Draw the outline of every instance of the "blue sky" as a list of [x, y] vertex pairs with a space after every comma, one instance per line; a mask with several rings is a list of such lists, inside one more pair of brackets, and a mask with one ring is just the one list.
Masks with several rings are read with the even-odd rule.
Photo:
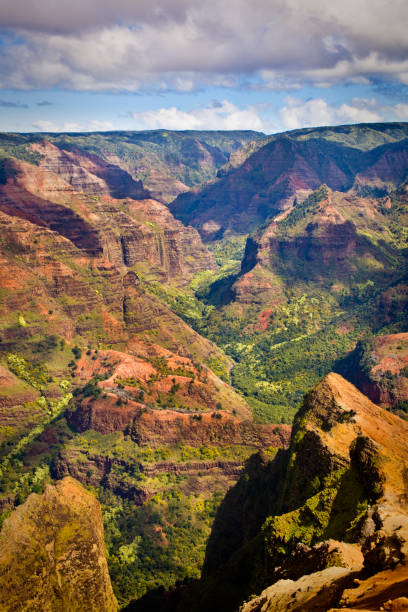
[[123, 129], [257, 129], [268, 133], [305, 126], [378, 121], [408, 121], [408, 3], [397, 0], [343, 0], [340, 4], [319, 0], [208, 0], [204, 3], [193, 0], [137, 0], [72, 0], [68, 3], [56, 0], [1, 0], [0, 12], [0, 131], [77, 131]]

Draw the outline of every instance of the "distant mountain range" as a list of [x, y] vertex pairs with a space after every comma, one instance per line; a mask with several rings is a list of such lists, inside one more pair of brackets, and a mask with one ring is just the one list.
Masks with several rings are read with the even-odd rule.
[[275, 215], [305, 198], [322, 184], [326, 184], [334, 190], [349, 191], [362, 195], [383, 195], [390, 186], [398, 186], [406, 177], [408, 157], [407, 124], [396, 124], [371, 124], [367, 126], [347, 126], [294, 131], [259, 140], [253, 145], [248, 146], [235, 155], [234, 162], [223, 171], [220, 178], [210, 184], [193, 188], [190, 192], [180, 195], [171, 205], [172, 213], [184, 222], [197, 228], [205, 239], [220, 239], [226, 231], [248, 233]]
[[153, 198], [166, 202], [170, 201], [180, 193], [187, 191], [193, 186], [214, 178], [220, 168], [228, 162], [230, 154], [238, 150], [245, 144], [266, 137], [261, 133], [250, 131], [183, 131], [156, 130], [137, 132], [66, 133], [62, 134], [49, 133], [37, 134], [0, 134], [0, 155], [12, 155], [29, 161], [37, 159], [29, 150], [29, 145], [44, 139], [52, 143], [67, 154], [81, 153], [83, 158], [89, 155], [96, 155], [103, 161], [129, 173], [137, 181], [141, 179]]

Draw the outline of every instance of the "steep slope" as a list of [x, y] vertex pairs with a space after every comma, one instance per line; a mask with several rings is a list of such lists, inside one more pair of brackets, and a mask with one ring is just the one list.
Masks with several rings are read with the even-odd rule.
[[[207, 549], [202, 582], [204, 601], [197, 609], [209, 610], [215, 603], [224, 610], [232, 610], [250, 594], [274, 583], [256, 600], [245, 606], [243, 610], [326, 610], [338, 603], [345, 588], [351, 589], [342, 597], [342, 604], [353, 604], [360, 594], [358, 608], [363, 607], [362, 588], [352, 589], [359, 584], [380, 584], [385, 571], [382, 588], [377, 588], [377, 605], [406, 594], [407, 579], [408, 529], [406, 467], [408, 459], [408, 424], [372, 403], [349, 383], [336, 374], [330, 374], [309, 392], [295, 420], [290, 448], [270, 462], [261, 457], [253, 458], [247, 467], [246, 473], [227, 495], [217, 515]], [[288, 598], [296, 591], [296, 599], [288, 606]], [[345, 569], [329, 573], [334, 566]]]
[[218, 169], [228, 160], [230, 153], [240, 148], [244, 143], [256, 140], [265, 135], [252, 131], [184, 131], [156, 130], [137, 132], [120, 132], [96, 134], [76, 134], [46, 135], [58, 146], [64, 148], [76, 148], [88, 153], [95, 153], [107, 161], [119, 166], [137, 179], [141, 179], [154, 198], [164, 202], [170, 201], [180, 193], [187, 191], [194, 185], [214, 178]]
[[[115, 593], [121, 605], [159, 585], [169, 587], [179, 580], [199, 576], [207, 536], [221, 498], [240, 475], [245, 459], [260, 447], [271, 454], [288, 443], [290, 427], [253, 424], [248, 403], [228, 384], [231, 359], [177, 316], [154, 293], [152, 289], [180, 293], [196, 272], [211, 272], [216, 264], [195, 230], [176, 221], [164, 205], [151, 199], [137, 200], [85, 193], [97, 176], [96, 169], [78, 156], [69, 160], [93, 175], [78, 172], [51, 146], [42, 141], [42, 166], [11, 158], [4, 161], [0, 197], [1, 290], [0, 505], [3, 517], [33, 491], [40, 492], [50, 479], [70, 475], [95, 488], [103, 507], [108, 558]], [[69, 182], [71, 169], [75, 178], [75, 190]], [[50, 151], [54, 165], [45, 166]]]
[[232, 372], [234, 384], [250, 398], [256, 411], [263, 419], [271, 414], [275, 420], [285, 417], [293, 406], [299, 403], [305, 391], [349, 352], [366, 332], [383, 333], [405, 332], [407, 328], [407, 244], [405, 228], [408, 220], [407, 207], [403, 190], [381, 198], [363, 197], [351, 193], [345, 194], [322, 186], [303, 202], [277, 217], [265, 227], [261, 227], [248, 238], [240, 272], [215, 283], [200, 295], [207, 303], [215, 305], [201, 331], [222, 347], [238, 362]]
[[[108, 192], [114, 197], [141, 197], [142, 181], [153, 197], [164, 202], [170, 201], [180, 193], [186, 191], [192, 186], [214, 178], [219, 168], [227, 162], [231, 153], [237, 150], [245, 143], [264, 137], [261, 133], [250, 131], [183, 131], [153, 130], [155, 131], [51, 134], [0, 134], [0, 158], [13, 156], [26, 161], [42, 164], [61, 173], [71, 185], [87, 184], [86, 193]], [[55, 145], [57, 151], [43, 159], [43, 138]]]
[[89, 183], [79, 175], [75, 190], [71, 185], [60, 156], [62, 152], [45, 141], [36, 148], [44, 153], [40, 167], [10, 158], [3, 163], [4, 180], [0, 187], [0, 210], [14, 216], [28, 220], [40, 226], [52, 229], [65, 237], [92, 256], [102, 255], [117, 267], [131, 267], [150, 277], [166, 282], [170, 280], [184, 284], [198, 271], [216, 268], [214, 258], [203, 245], [197, 232], [191, 227], [186, 228], [170, 214], [166, 206], [150, 199], [136, 200], [129, 198], [118, 200], [107, 195], [103, 189], [96, 195], [89, 195]]
[[360, 193], [385, 193], [390, 186], [396, 188], [406, 177], [408, 169], [407, 139], [363, 151], [334, 141], [314, 138], [304, 140], [292, 138], [290, 133], [272, 140], [249, 156], [243, 164], [212, 184], [194, 188], [188, 193], [180, 195], [171, 205], [172, 213], [184, 222], [196, 227], [204, 238], [211, 240], [218, 238], [228, 230], [242, 234], [246, 234], [298, 201], [304, 200], [310, 193], [321, 185], [326, 183], [332, 190], [347, 191], [353, 188]]
[[405, 241], [393, 227], [397, 219], [403, 223], [406, 216], [406, 209], [397, 197], [380, 199], [359, 197], [353, 194], [345, 194], [331, 190], [323, 186], [303, 202], [287, 213], [279, 216], [263, 230], [258, 231], [249, 239], [241, 270], [244, 274], [252, 270], [257, 266], [284, 275], [285, 280], [290, 273], [298, 281], [309, 281], [320, 284], [327, 282], [344, 284], [358, 281], [365, 275], [371, 275], [377, 283], [376, 275], [394, 275], [395, 257], [403, 258]]
[[[63, 391], [53, 382], [47, 383], [47, 377], [55, 376], [57, 382], [71, 376], [78, 385], [86, 379], [75, 378], [77, 365], [72, 359], [71, 347], [77, 342], [81, 347], [106, 345], [126, 349], [130, 355], [141, 355], [139, 359], [152, 374], [158, 371], [147, 360], [158, 360], [164, 369], [170, 355], [174, 362], [169, 369], [168, 381], [177, 373], [177, 368], [187, 363], [188, 377], [181, 380], [180, 401], [189, 404], [189, 398], [182, 400], [183, 388], [189, 384], [196, 368], [203, 370], [206, 382], [197, 383], [197, 395], [190, 405], [195, 406], [199, 397], [198, 390], [202, 388], [206, 399], [206, 409], [214, 409], [217, 402], [222, 402], [230, 409], [249, 414], [244, 401], [204, 366], [214, 364], [225, 374], [230, 366], [228, 360], [213, 344], [201, 337], [169, 310], [154, 296], [145, 291], [135, 273], [127, 272], [123, 275], [103, 258], [90, 258], [66, 239], [47, 229], [23, 220], [0, 213], [0, 231], [3, 249], [0, 270], [0, 279], [2, 291], [1, 320], [2, 355], [19, 355], [30, 363], [48, 364], [43, 374], [41, 367], [33, 370], [41, 382], [26, 386], [27, 380], [32, 383], [34, 379], [24, 370], [23, 380], [16, 380], [6, 370], [2, 396], [2, 426], [20, 428], [25, 418], [22, 413], [34, 414], [32, 402], [38, 399], [40, 391], [55, 399], [61, 398]], [[6, 407], [11, 405], [23, 405], [21, 419], [15, 419], [14, 425]], [[160, 388], [162, 399], [169, 397], [173, 382]], [[149, 401], [158, 400], [158, 389]], [[157, 346], [152, 340], [160, 341], [161, 346]], [[7, 357], [9, 368], [12, 357]], [[142, 376], [141, 385], [147, 381]], [[98, 369], [90, 370], [98, 375]], [[20, 366], [13, 365], [16, 372]]]
[[[363, 124], [305, 128], [289, 131], [284, 134], [295, 140], [305, 141], [312, 139], [321, 139], [355, 148], [362, 151], [367, 151], [384, 144], [398, 142], [407, 138], [407, 123], [372, 123], [370, 124]], [[220, 169], [218, 175], [222, 176], [234, 168], [240, 167], [250, 155], [268, 143], [280, 138], [283, 134], [273, 134], [246, 144], [237, 151], [231, 154], [229, 161], [225, 166]]]
[[[286, 157], [265, 156], [243, 181], [270, 195], [269, 205], [261, 207], [255, 193], [247, 212], [244, 193], [235, 201], [233, 180], [229, 215], [237, 203], [237, 221], [268, 218], [270, 205], [291, 206], [249, 236], [241, 268], [244, 234], [204, 246], [196, 229], [184, 226], [163, 203], [153, 200], [138, 181], [145, 178], [166, 199], [170, 193], [213, 177], [232, 151], [250, 136], [159, 132], [139, 134], [94, 134], [0, 137], [0, 367], [0, 506], [3, 517], [33, 491], [39, 493], [50, 479], [70, 475], [95, 490], [102, 505], [109, 567], [116, 596], [121, 606], [154, 590], [199, 577], [213, 520], [223, 496], [241, 475], [246, 461], [255, 451], [263, 451], [248, 462], [251, 492], [265, 491], [264, 497], [247, 499], [245, 472], [238, 506], [248, 523], [239, 524], [231, 511], [225, 533], [226, 554], [241, 557], [242, 536], [260, 569], [249, 566], [242, 574], [242, 586], [251, 574], [255, 593], [279, 578], [297, 581], [310, 566], [325, 572], [325, 561], [338, 559], [357, 572], [367, 554], [352, 542], [339, 541], [340, 526], [333, 513], [326, 540], [320, 541], [319, 524], [331, 510], [333, 490], [350, 493], [347, 515], [352, 522], [357, 503], [364, 509], [374, 493], [361, 486], [358, 465], [373, 448], [361, 441], [350, 463], [347, 442], [338, 459], [347, 474], [307, 476], [296, 485], [309, 496], [284, 508], [282, 476], [287, 469], [290, 423], [303, 394], [370, 330], [385, 335], [406, 332], [408, 292], [406, 272], [407, 223], [406, 146], [403, 125], [381, 129], [312, 130], [272, 139], [254, 155], [281, 148]], [[278, 547], [296, 546], [290, 571], [283, 562], [281, 575], [276, 569], [272, 542], [266, 569], [261, 565], [259, 530], [268, 511], [268, 516], [287, 514], [295, 532]], [[329, 174], [339, 191], [324, 187], [304, 197]], [[323, 396], [349, 393], [330, 380]], [[302, 463], [314, 469], [319, 450], [313, 447]], [[212, 593], [212, 562], [221, 551], [211, 558], [210, 547], [206, 567], [209, 589]], [[335, 464], [326, 448], [319, 463], [330, 471]], [[313, 526], [304, 534], [298, 520], [311, 514]], [[276, 172], [276, 180], [265, 186], [262, 163], [268, 172]], [[254, 156], [217, 183], [239, 174]], [[378, 527], [384, 520], [380, 511], [372, 519]]]
[[130, 197], [134, 199], [142, 199], [148, 197], [149, 193], [143, 186], [142, 181], [134, 181], [131, 175], [116, 165], [107, 163], [99, 157], [90, 153], [84, 153], [78, 150], [67, 151], [54, 146], [46, 140], [39, 143], [34, 143], [29, 147], [32, 151], [40, 156], [40, 167], [61, 177], [77, 191], [81, 191], [93, 195], [109, 195], [115, 198], [121, 198]]
[[[65, 439], [52, 459], [50, 470], [53, 477], [73, 476], [83, 483], [97, 488], [105, 507], [108, 559], [116, 593], [120, 603], [127, 603], [131, 597], [141, 596], [159, 584], [168, 588], [186, 577], [198, 577], [203, 559], [205, 544], [216, 508], [222, 497], [240, 475], [245, 459], [257, 449], [264, 449], [271, 454], [288, 443], [290, 430], [288, 426], [254, 425], [246, 402], [209, 370], [192, 361], [150, 343], [133, 340], [127, 354], [110, 350], [88, 351], [77, 360], [76, 380], [85, 386], [74, 389], [74, 397], [64, 414], [71, 430], [71, 439]], [[47, 440], [55, 436], [55, 422], [51, 424], [27, 451], [24, 458], [25, 465], [34, 466], [44, 454]]]
[[66, 478], [53, 486], [48, 486], [42, 496], [33, 494], [5, 520], [0, 533], [0, 607], [4, 612], [14, 610], [53, 611], [83, 611], [114, 612], [117, 608], [117, 603], [112, 590], [106, 561], [101, 509], [96, 499], [72, 478]]
[[359, 342], [355, 350], [350, 353], [338, 366], [338, 371], [354, 384], [374, 402], [384, 407], [391, 407], [403, 418], [407, 418], [406, 414], [408, 410], [408, 333], [398, 333], [369, 338]]

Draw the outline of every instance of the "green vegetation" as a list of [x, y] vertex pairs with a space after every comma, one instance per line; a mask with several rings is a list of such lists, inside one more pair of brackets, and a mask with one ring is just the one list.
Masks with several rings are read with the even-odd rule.
[[291, 137], [300, 140], [307, 140], [313, 138], [324, 139], [333, 142], [338, 143], [364, 151], [367, 151], [381, 145], [407, 139], [407, 130], [406, 123], [373, 123], [368, 126], [364, 124], [338, 126], [334, 127], [306, 128], [294, 131], [290, 133]]
[[328, 196], [329, 191], [326, 185], [322, 185], [319, 189], [315, 191], [301, 203], [294, 202], [294, 208], [287, 217], [280, 221], [279, 226], [282, 228], [291, 228], [295, 226], [309, 215], [317, 211], [321, 202]]
[[13, 157], [32, 164], [38, 165], [42, 158], [42, 156], [34, 151], [32, 151], [29, 145], [34, 142], [41, 142], [41, 136], [31, 135], [30, 136], [19, 134], [0, 134], [0, 184], [6, 182], [5, 179], [15, 175], [11, 174], [3, 174], [13, 171], [5, 168], [5, 163], [2, 161], [8, 158]]
[[39, 363], [31, 363], [22, 357], [16, 354], [11, 353], [7, 355], [7, 364], [10, 370], [19, 378], [25, 381], [34, 388], [43, 391], [48, 383], [49, 376], [45, 366]]
[[[331, 127], [304, 128], [288, 132], [284, 135], [294, 140], [305, 141], [312, 139], [324, 140], [335, 143], [340, 144], [363, 151], [368, 151], [379, 146], [390, 143], [401, 141], [407, 138], [407, 130], [406, 123], [374, 123], [369, 126], [367, 124], [359, 125], [347, 125]], [[241, 164], [248, 157], [260, 148], [271, 142], [280, 138], [283, 134], [274, 134], [244, 146], [245, 156], [241, 158]]]
[[[339, 208], [358, 246], [339, 263], [314, 255], [308, 244], [299, 255], [294, 248], [263, 252], [252, 278], [244, 288], [238, 286], [247, 237], [228, 234], [210, 245], [219, 268], [198, 273], [186, 287], [176, 287], [155, 281], [147, 266], [137, 269], [140, 285], [135, 296], [117, 299], [110, 269], [53, 252], [51, 238], [34, 238], [55, 264], [63, 264], [74, 274], [73, 292], [47, 298], [39, 309], [37, 279], [28, 281], [21, 312], [8, 307], [6, 289], [0, 291], [5, 314], [2, 324], [2, 363], [19, 379], [0, 396], [7, 399], [4, 424], [0, 426], [0, 494], [21, 504], [30, 492], [41, 492], [45, 484], [67, 468], [95, 492], [103, 506], [108, 561], [115, 590], [121, 605], [158, 587], [168, 588], [181, 581], [199, 577], [207, 539], [220, 501], [233, 479], [219, 470], [206, 470], [206, 462], [232, 461], [238, 467], [256, 450], [252, 446], [167, 444], [160, 439], [150, 447], [134, 443], [137, 422], [125, 431], [106, 435], [90, 430], [79, 433], [67, 424], [74, 409], [85, 398], [95, 398], [99, 408], [107, 396], [97, 383], [108, 377], [109, 363], [101, 363], [105, 374], [89, 377], [89, 366], [98, 368], [102, 361], [93, 347], [135, 351], [129, 337], [161, 343], [177, 353], [196, 355], [191, 367], [162, 357], [145, 357], [156, 370], [147, 382], [127, 373], [115, 378], [117, 398], [108, 401], [127, 412], [131, 398], [158, 409], [172, 407], [191, 414], [182, 417], [195, 427], [204, 420], [205, 394], [187, 407], [180, 402], [181, 391], [192, 396], [193, 382], [206, 383], [210, 378], [203, 363], [223, 380], [231, 383], [247, 399], [257, 422], [290, 424], [306, 390], [337, 365], [356, 345], [361, 370], [368, 374], [371, 364], [372, 334], [407, 330], [406, 263], [408, 213], [403, 189], [385, 198], [373, 188], [366, 188], [366, 193], [377, 198], [367, 214], [351, 202]], [[149, 183], [151, 167], [160, 170], [169, 182], [175, 178], [189, 186], [214, 178], [218, 167], [227, 161], [229, 153], [258, 134], [250, 133], [173, 133], [160, 130], [156, 132], [48, 135], [51, 141], [66, 148], [97, 154], [107, 160], [118, 154], [132, 175]], [[304, 490], [305, 498], [265, 520], [262, 536], [269, 554], [283, 557], [301, 543], [309, 545], [324, 539], [344, 536], [353, 542], [356, 527], [381, 486], [374, 457], [367, 452], [365, 482], [377, 478], [369, 492], [353, 467], [310, 482]], [[297, 139], [320, 138], [364, 150], [406, 137], [406, 125], [392, 131], [383, 125], [363, 130], [357, 126], [298, 131], [290, 136]], [[277, 225], [275, 235], [280, 241], [313, 233], [314, 219], [330, 190], [323, 185]], [[193, 328], [223, 350], [209, 347], [204, 360], [185, 341], [203, 343], [184, 326], [165, 322], [149, 332], [132, 331], [129, 321], [158, 316], [161, 301]], [[38, 137], [5, 135], [0, 140], [0, 184], [17, 175], [6, 158], [11, 155], [35, 164], [41, 160], [28, 146]], [[8, 236], [1, 243], [11, 260], [27, 272], [35, 259]], [[214, 379], [214, 399], [208, 399], [212, 419], [222, 419], [222, 410], [229, 410], [227, 389]], [[264, 488], [267, 511], [272, 512], [275, 480], [255, 483], [248, 477], [247, 490], [255, 497]], [[153, 383], [175, 376], [187, 377], [187, 381], [168, 380], [168, 392]], [[386, 371], [381, 381], [391, 391], [397, 378]], [[408, 403], [400, 401], [393, 409], [399, 414], [408, 414]], [[248, 248], [262, 235], [262, 227], [251, 236]], [[97, 196], [89, 196], [95, 211], [100, 204]], [[146, 222], [160, 239], [157, 225]], [[273, 447], [264, 454], [268, 459], [275, 455]], [[295, 442], [301, 444], [303, 434], [300, 430]], [[288, 466], [295, 464], [297, 447]], [[123, 202], [124, 215], [130, 208]]]
[[195, 495], [186, 495], [181, 492], [178, 484], [176, 480], [165, 492], [157, 494], [140, 508], [126, 501], [113, 503], [112, 498], [106, 492], [102, 493], [104, 512], [105, 535], [110, 575], [112, 579], [116, 596], [121, 604], [128, 602], [130, 598], [139, 598], [147, 592], [159, 587], [168, 588], [178, 582], [190, 578], [199, 578], [204, 556], [206, 543], [216, 511], [224, 494], [216, 493], [206, 498]]
[[[369, 500], [359, 475], [353, 468], [335, 471], [321, 484], [317, 476], [314, 482], [310, 483], [310, 495], [303, 505], [288, 513], [267, 518], [262, 528], [263, 536], [267, 554], [276, 565], [283, 561], [290, 552], [300, 543], [312, 546], [318, 542], [328, 539], [342, 539], [349, 542], [355, 541], [358, 525], [365, 516]], [[313, 487], [318, 491], [313, 495]], [[290, 478], [290, 473], [286, 478]]]
[[215, 257], [217, 264], [222, 268], [231, 265], [240, 265], [244, 255], [247, 236], [245, 235], [229, 235], [227, 232], [221, 240], [215, 241], [208, 245]]
[[[153, 130], [155, 131], [89, 133], [47, 134], [47, 138], [56, 145], [68, 150], [76, 149], [88, 153], [92, 153], [110, 161], [111, 156], [118, 156], [136, 179], [141, 179], [147, 188], [157, 189], [157, 176], [162, 177], [162, 187], [155, 195], [167, 201], [173, 200], [172, 182], [180, 181], [190, 187], [214, 179], [219, 168], [228, 161], [230, 153], [238, 149], [245, 143], [262, 138], [263, 134], [252, 131], [179, 131]], [[29, 141], [34, 137], [30, 135], [25, 137]], [[152, 168], [152, 184], [150, 182]]]
[[[293, 281], [293, 260], [279, 266], [279, 283], [283, 290], [283, 299], [280, 305], [268, 311], [268, 302], [262, 306], [270, 313], [266, 327], [258, 327], [259, 306], [253, 305], [244, 308], [244, 317], [231, 300], [228, 290], [236, 276], [231, 276], [231, 270], [239, 271], [239, 260], [234, 258], [242, 255], [243, 238], [230, 236], [212, 245], [220, 267], [216, 272], [206, 272], [196, 276], [187, 289], [169, 289], [154, 283], [148, 287], [200, 333], [222, 348], [236, 362], [230, 373], [232, 383], [245, 397], [253, 409], [255, 419], [261, 422], [290, 423], [306, 391], [323, 376], [336, 367], [337, 362], [353, 348], [357, 340], [373, 328], [380, 331], [385, 322], [381, 312], [380, 297], [388, 283], [395, 283], [393, 275], [387, 278], [383, 271], [374, 279], [368, 277], [365, 269], [347, 278], [347, 285], [342, 277], [339, 290], [332, 291], [332, 278], [326, 283], [318, 282], [301, 275]], [[327, 196], [327, 189], [324, 185], [300, 205], [280, 224], [280, 231], [295, 230], [299, 223], [303, 226]], [[401, 226], [397, 221], [405, 212], [397, 202], [394, 212], [389, 212], [387, 219], [393, 219], [394, 227]], [[210, 362], [210, 366], [223, 380], [229, 380], [229, 374], [221, 364]], [[402, 318], [395, 329], [402, 329], [404, 324]], [[339, 271], [333, 270], [334, 279]], [[404, 273], [403, 264], [399, 270]], [[399, 241], [398, 247], [405, 246]]]
[[[346, 219], [360, 227], [361, 254], [352, 255], [342, 264], [324, 262], [322, 256], [309, 260], [305, 255], [297, 256], [294, 249], [277, 257], [272, 252], [269, 265], [264, 264], [262, 282], [269, 281], [276, 289], [277, 303], [268, 304], [268, 300], [249, 294], [252, 303], [235, 304], [233, 286], [237, 275], [223, 275], [219, 272], [228, 269], [230, 258], [242, 253], [238, 239], [230, 237], [215, 244], [220, 270], [211, 282], [209, 275], [202, 283], [192, 284], [196, 298], [212, 309], [202, 310], [202, 317], [190, 322], [198, 331], [223, 349], [236, 362], [231, 371], [231, 382], [246, 398], [252, 407], [256, 420], [263, 422], [291, 422], [305, 392], [323, 376], [337, 367], [337, 363], [367, 334], [405, 331], [407, 323], [404, 290], [398, 291], [398, 282], [403, 287], [407, 277], [406, 262], [407, 234], [401, 231], [408, 223], [407, 204], [394, 192], [391, 197], [391, 207], [381, 198], [371, 217], [365, 217], [356, 204], [340, 204], [339, 209]], [[287, 235], [300, 236], [328, 196], [328, 187], [322, 186], [278, 223], [277, 236], [285, 242]], [[388, 316], [384, 310], [384, 303], [388, 304]], [[237, 271], [239, 262], [232, 260]]]
[[[160, 586], [167, 588], [184, 579], [199, 577], [204, 555], [206, 543], [216, 512], [225, 492], [225, 485], [221, 477], [207, 472], [204, 466], [201, 472], [186, 473], [187, 464], [223, 460], [244, 462], [254, 449], [247, 446], [197, 446], [180, 445], [172, 447], [164, 445], [154, 448], [139, 446], [128, 437], [120, 433], [105, 435], [89, 430], [80, 434], [74, 434], [65, 444], [61, 458], [93, 482], [96, 477], [104, 483], [91, 487], [102, 503], [109, 568], [116, 595], [122, 604]], [[101, 457], [109, 460], [109, 472], [104, 478], [98, 467]], [[174, 470], [168, 471], [168, 462], [172, 463]], [[118, 494], [119, 489], [125, 492], [122, 496]], [[270, 449], [273, 455], [276, 449]]]

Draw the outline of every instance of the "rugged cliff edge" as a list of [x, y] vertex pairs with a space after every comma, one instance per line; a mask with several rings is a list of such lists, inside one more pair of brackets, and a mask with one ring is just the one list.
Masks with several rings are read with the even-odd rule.
[[289, 451], [280, 451], [272, 462], [262, 455], [252, 457], [238, 483], [227, 495], [217, 515], [207, 548], [201, 588], [203, 595], [200, 610], [218, 609], [233, 610], [253, 593], [269, 587], [242, 608], [246, 612], [297, 610], [325, 611], [335, 606], [376, 610], [390, 599], [395, 600], [406, 595], [408, 588], [408, 480], [408, 424], [374, 404], [339, 375], [330, 373], [308, 393], [295, 419]]
[[78, 611], [113, 612], [117, 610], [117, 604], [112, 589], [105, 556], [103, 528], [101, 510], [97, 499], [72, 478], [68, 477], [53, 486], [47, 486], [43, 495], [33, 494], [6, 519], [0, 533], [0, 608], [1, 612], [28, 610], [42, 612], [73, 612]]
[[339, 365], [338, 371], [354, 384], [374, 402], [384, 407], [392, 407], [403, 418], [408, 418], [408, 333], [397, 333], [369, 338], [359, 342], [355, 350], [346, 357]]

